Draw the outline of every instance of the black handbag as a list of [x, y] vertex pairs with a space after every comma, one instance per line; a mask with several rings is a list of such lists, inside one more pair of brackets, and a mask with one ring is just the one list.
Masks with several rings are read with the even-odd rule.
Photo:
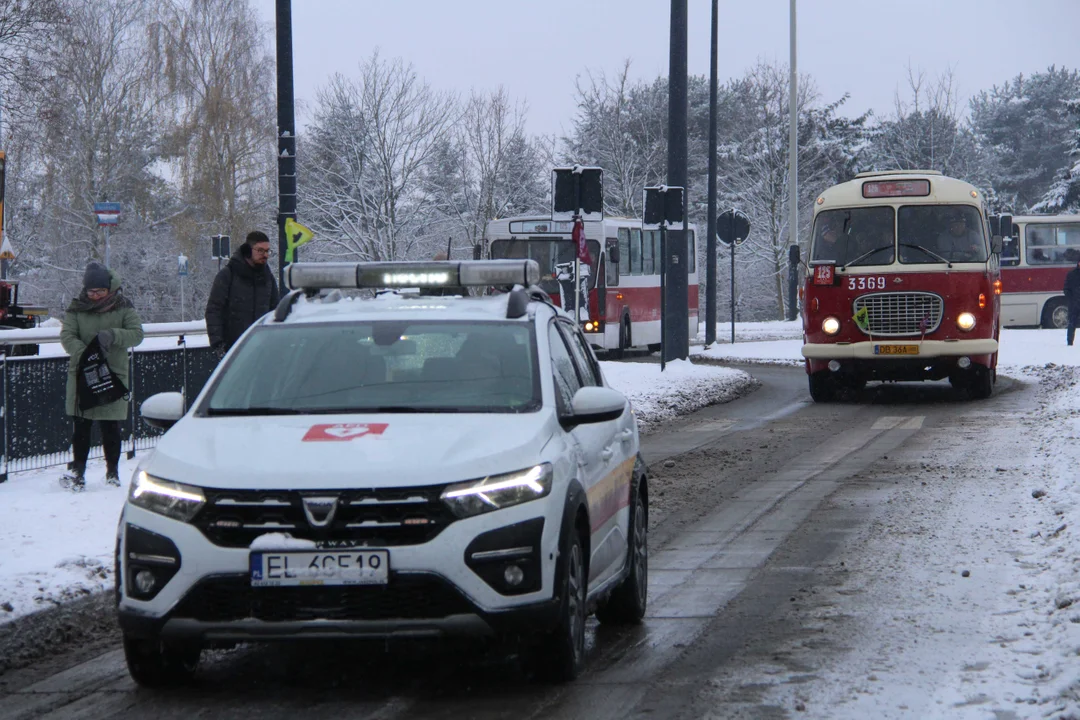
[[88, 345], [79, 362], [76, 375], [76, 397], [80, 411], [85, 411], [115, 402], [126, 397], [129, 391], [109, 366], [96, 336]]

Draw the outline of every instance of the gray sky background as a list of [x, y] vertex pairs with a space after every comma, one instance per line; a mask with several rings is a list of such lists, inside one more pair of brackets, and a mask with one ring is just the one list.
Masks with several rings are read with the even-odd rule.
[[[667, 74], [670, 2], [662, 0], [293, 0], [295, 90], [301, 127], [315, 102], [317, 89], [335, 72], [355, 76], [357, 65], [379, 47], [384, 58], [402, 57], [434, 88], [466, 94], [505, 86], [512, 96], [529, 103], [528, 129], [537, 133], [568, 133], [575, 110], [574, 79], [588, 70], [614, 73], [628, 57], [634, 77], [648, 79]], [[1051, 65], [1080, 69], [1080, 0], [798, 0], [798, 70], [812, 75], [823, 100], [832, 101], [848, 91], [847, 115], [869, 110], [888, 115], [898, 86], [906, 92], [907, 64], [932, 76], [952, 67], [962, 99], [1017, 76], [1047, 69]], [[787, 63], [789, 52], [788, 0], [720, 0], [719, 80], [740, 76], [759, 59]], [[708, 75], [711, 0], [689, 0], [689, 73]], [[253, 0], [261, 18], [274, 30], [275, 0]]]

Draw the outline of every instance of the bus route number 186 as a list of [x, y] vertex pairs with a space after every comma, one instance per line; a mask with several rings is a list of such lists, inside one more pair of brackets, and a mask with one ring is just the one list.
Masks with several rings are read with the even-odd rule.
[[848, 290], [884, 290], [886, 287], [886, 278], [882, 276], [861, 276], [857, 277], [848, 277]]

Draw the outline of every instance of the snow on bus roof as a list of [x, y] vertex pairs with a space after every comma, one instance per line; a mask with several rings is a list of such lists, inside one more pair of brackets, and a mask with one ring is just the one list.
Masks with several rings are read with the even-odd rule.
[[[831, 187], [821, 193], [814, 205], [815, 212], [838, 207], [845, 207], [892, 204], [968, 204], [980, 207], [985, 199], [981, 191], [970, 183], [943, 175], [937, 171], [887, 171], [871, 173], [860, 173], [852, 180]], [[878, 176], [887, 176], [889, 182], [924, 179], [929, 181], [930, 191], [928, 195], [912, 195], [892, 197], [876, 197], [868, 198], [863, 196], [863, 185]]]
[[1049, 223], [1072, 222], [1080, 222], [1080, 214], [1040, 214], [1036, 215], [1017, 215], [1013, 216], [1013, 223]]

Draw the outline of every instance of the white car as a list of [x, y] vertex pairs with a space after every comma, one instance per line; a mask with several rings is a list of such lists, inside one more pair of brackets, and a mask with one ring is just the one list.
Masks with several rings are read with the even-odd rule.
[[[291, 294], [246, 332], [186, 411], [180, 393], [156, 394], [142, 403], [141, 416], [168, 431], [136, 470], [118, 528], [116, 573], [119, 617], [130, 674], [143, 686], [165, 685], [193, 673], [203, 648], [251, 641], [307, 638], [489, 636], [525, 641], [537, 667], [558, 679], [574, 679], [583, 668], [585, 619], [594, 609], [602, 622], [637, 623], [644, 616], [647, 592], [647, 487], [635, 416], [625, 397], [606, 386], [600, 367], [578, 327], [535, 286], [540, 270], [534, 261], [477, 261], [469, 262], [292, 264], [286, 271]], [[331, 289], [420, 286], [420, 295], [397, 291], [362, 300]], [[436, 294], [467, 286], [507, 288], [507, 292], [475, 298]]]

